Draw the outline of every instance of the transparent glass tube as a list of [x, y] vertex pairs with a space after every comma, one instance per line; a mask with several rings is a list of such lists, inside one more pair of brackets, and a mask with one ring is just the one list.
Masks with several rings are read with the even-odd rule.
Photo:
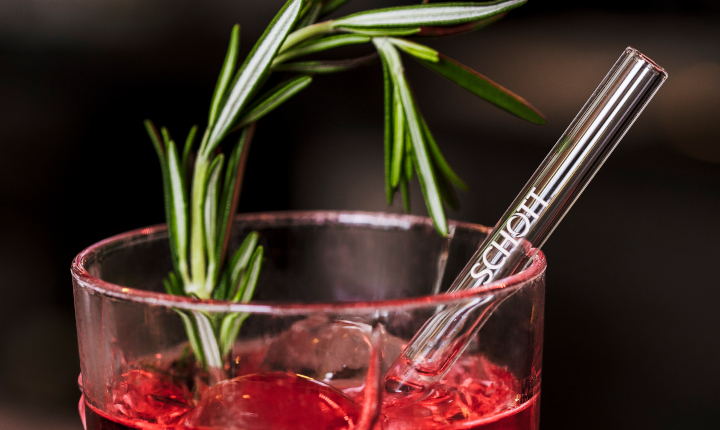
[[[665, 70], [638, 51], [629, 47], [624, 52], [542, 163], [451, 286], [448, 292], [456, 292], [479, 287], [523, 268], [548, 238], [668, 76]], [[424, 325], [386, 375], [386, 385], [389, 392], [424, 388], [442, 378], [491, 313], [512, 291], [496, 294], [472, 305], [447, 307], [436, 314]]]

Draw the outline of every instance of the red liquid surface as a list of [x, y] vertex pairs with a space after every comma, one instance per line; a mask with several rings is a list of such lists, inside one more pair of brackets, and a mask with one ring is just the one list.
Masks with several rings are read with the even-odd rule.
[[[81, 414], [85, 416], [86, 430], [152, 429], [157, 430], [243, 429], [250, 430], [334, 430], [369, 429], [361, 423], [363, 391], [361, 384], [340, 389], [304, 376], [280, 372], [270, 372], [251, 374], [224, 381], [205, 391], [198, 402], [182, 383], [160, 372], [136, 369], [129, 371], [111, 385], [109, 398], [102, 411], [81, 401]], [[520, 384], [509, 372], [482, 357], [458, 362], [449, 375], [430, 391], [413, 394], [387, 394], [383, 396], [381, 412], [372, 429], [377, 430], [460, 429], [473, 430], [537, 430], [539, 422], [539, 393], [521, 404]]]

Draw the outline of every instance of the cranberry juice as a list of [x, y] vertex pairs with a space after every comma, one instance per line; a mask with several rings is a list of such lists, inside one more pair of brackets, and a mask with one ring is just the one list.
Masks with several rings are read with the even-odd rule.
[[[135, 369], [127, 372], [111, 385], [108, 399], [102, 411], [81, 400], [80, 408], [87, 430], [151, 429], [156, 430], [242, 429], [255, 430], [348, 430], [360, 428], [363, 393], [362, 383], [324, 383], [302, 375], [282, 372], [268, 372], [248, 374], [219, 383], [199, 396], [193, 396], [185, 384], [163, 372], [144, 369]], [[386, 394], [383, 398], [381, 412], [373, 428], [379, 430], [459, 429], [472, 430], [537, 430], [539, 422], [539, 393], [527, 399], [521, 396], [520, 383], [511, 373], [480, 356], [459, 360], [451, 372], [435, 387], [421, 393]]]

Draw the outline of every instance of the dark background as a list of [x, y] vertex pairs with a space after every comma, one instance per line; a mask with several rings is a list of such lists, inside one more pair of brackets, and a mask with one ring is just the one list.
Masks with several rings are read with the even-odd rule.
[[[491, 27], [475, 33], [427, 43], [525, 97], [546, 115], [549, 124], [539, 127], [511, 117], [409, 62], [408, 73], [422, 108], [451, 164], [473, 189], [460, 196], [463, 209], [449, 217], [493, 225], [626, 46], [634, 46], [668, 69], [670, 78], [543, 250], [549, 260], [542, 414], [543, 429], [712, 429], [720, 423], [720, 337], [718, 260], [720, 193], [720, 3], [711, 0], [607, 1], [557, 2], [534, 0]], [[75, 253], [109, 235], [163, 221], [159, 168], [141, 121], [150, 117], [182, 138], [193, 123], [203, 124], [231, 26], [241, 22], [243, 54], [248, 51], [283, 0], [0, 0], [0, 429], [81, 429], [76, 413], [78, 367], [69, 266]], [[341, 209], [400, 211], [398, 205], [387, 208], [383, 199], [381, 73], [377, 64], [358, 71], [316, 78], [312, 86], [260, 123], [251, 154], [240, 210]], [[355, 0], [344, 11], [411, 2]], [[426, 213], [415, 183], [413, 213]]]

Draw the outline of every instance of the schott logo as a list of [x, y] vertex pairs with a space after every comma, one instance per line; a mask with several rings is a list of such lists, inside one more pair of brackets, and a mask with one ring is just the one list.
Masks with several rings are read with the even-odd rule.
[[[512, 215], [501, 229], [500, 234], [504, 240], [498, 244], [494, 239], [482, 255], [482, 260], [477, 262], [471, 269], [470, 274], [476, 281], [472, 288], [490, 283], [493, 279], [497, 270], [502, 266], [512, 250], [518, 245], [520, 239], [524, 238], [529, 231], [531, 224], [539, 218], [539, 214], [529, 207], [538, 204], [543, 208], [538, 210], [541, 212], [548, 206], [548, 202], [544, 200], [533, 191], [537, 188], [533, 187], [528, 194], [519, 207], [516, 213]], [[500, 252], [495, 254], [495, 262], [491, 264], [489, 254], [494, 249]], [[509, 244], [513, 245], [509, 249], [505, 247]], [[482, 270], [478, 271], [482, 266], [486, 267]]]

